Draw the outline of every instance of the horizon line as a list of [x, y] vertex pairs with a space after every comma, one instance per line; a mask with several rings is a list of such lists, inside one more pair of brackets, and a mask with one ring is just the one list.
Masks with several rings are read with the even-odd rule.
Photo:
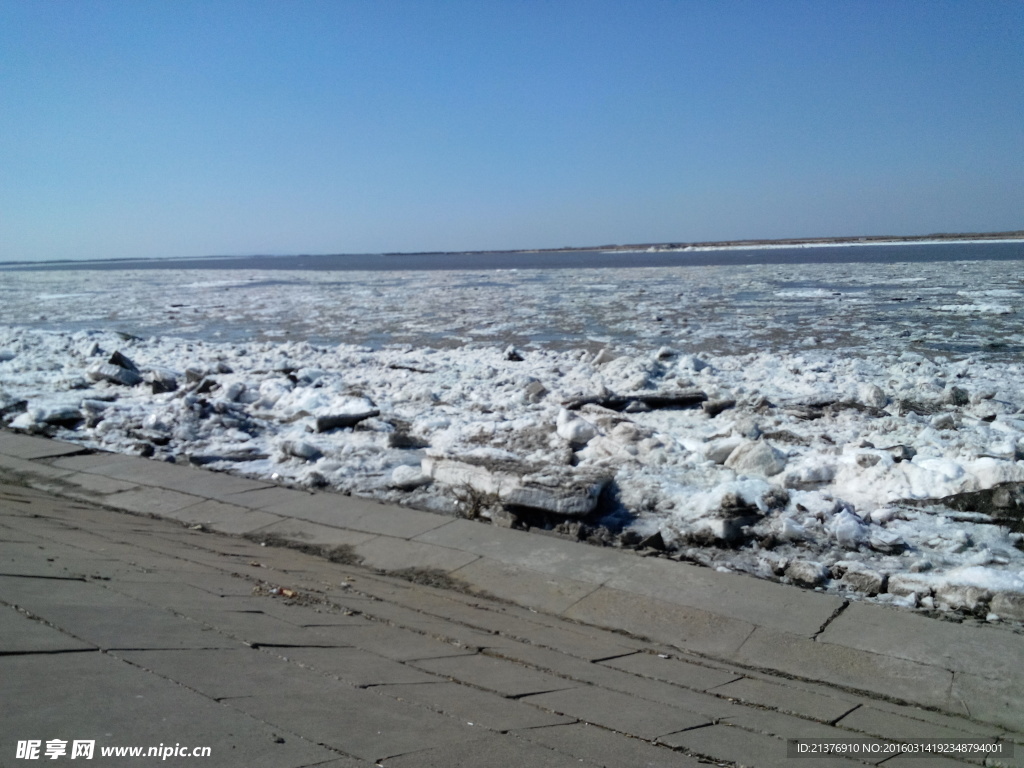
[[532, 248], [419, 251], [304, 253], [285, 253], [213, 254], [182, 256], [150, 256], [77, 259], [73, 258], [0, 261], [0, 266], [77, 263], [194, 260], [225, 258], [290, 258], [369, 255], [390, 256], [479, 255], [507, 253], [560, 253], [580, 251], [628, 251], [642, 249], [669, 250], [758, 247], [773, 246], [777, 247], [814, 245], [883, 244], [926, 242], [941, 240], [952, 241], [1003, 240], [1024, 239], [1024, 229], [994, 232], [936, 233], [920, 235], [874, 235], [785, 238], [761, 238], [708, 241], [669, 241], [644, 243]]

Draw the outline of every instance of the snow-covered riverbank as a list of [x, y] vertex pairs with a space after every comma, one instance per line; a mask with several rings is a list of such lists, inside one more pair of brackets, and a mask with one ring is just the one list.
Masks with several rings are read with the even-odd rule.
[[[1020, 518], [1024, 477], [1024, 371], [1018, 354], [1023, 286], [1007, 278], [1013, 265], [994, 263], [972, 268], [970, 285], [958, 265], [888, 265], [867, 281], [852, 265], [763, 270], [613, 270], [552, 273], [291, 274], [215, 273], [120, 274], [9, 273], [0, 332], [0, 407], [11, 428], [52, 433], [87, 445], [342, 491], [423, 507], [492, 518], [497, 525], [550, 525], [568, 535], [643, 547], [719, 567], [930, 609], [946, 607], [1024, 620], [1024, 564]], [[943, 343], [974, 346], [973, 354], [941, 354]]]

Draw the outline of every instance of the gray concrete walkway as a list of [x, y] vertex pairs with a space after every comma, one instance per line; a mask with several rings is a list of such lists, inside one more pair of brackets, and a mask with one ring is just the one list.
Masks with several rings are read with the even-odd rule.
[[[1004, 627], [963, 625], [674, 562], [329, 494], [311, 494], [256, 481], [114, 454], [88, 453], [73, 445], [0, 431], [0, 765], [18, 765], [17, 743], [38, 739], [43, 760], [48, 740], [68, 741], [96, 740], [95, 766], [132, 760], [99, 755], [101, 746], [210, 746], [216, 766], [504, 766], [515, 765], [696, 766], [710, 759], [724, 765], [963, 765], [950, 757], [913, 758], [882, 753], [824, 760], [788, 758], [786, 738], [973, 739], [1005, 744], [1001, 765], [1024, 765], [1024, 637]], [[197, 758], [171, 758], [165, 764], [197, 763]], [[308, 551], [273, 545], [289, 542]]]

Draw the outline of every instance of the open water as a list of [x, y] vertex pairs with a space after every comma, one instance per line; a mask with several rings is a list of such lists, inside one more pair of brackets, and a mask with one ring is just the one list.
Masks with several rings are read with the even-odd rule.
[[256, 340], [362, 344], [375, 348], [391, 344], [438, 347], [508, 345], [570, 349], [671, 347], [710, 354], [790, 353], [819, 348], [859, 356], [906, 351], [937, 357], [1014, 362], [1024, 360], [1024, 243], [1003, 242], [699, 251], [663, 253], [587, 252], [373, 256], [259, 257], [65, 263], [8, 268], [0, 282], [0, 324], [54, 330], [111, 330], [143, 337], [156, 335], [237, 342]]
[[149, 269], [237, 269], [382, 271], [529, 269], [553, 269], [718, 266], [757, 264], [809, 264], [918, 262], [996, 260], [1024, 260], [1024, 242], [951, 242], [939, 243], [734, 249], [657, 252], [590, 250], [578, 251], [327, 255], [248, 256], [92, 261], [71, 261], [39, 263], [0, 263], [0, 270], [126, 270]]

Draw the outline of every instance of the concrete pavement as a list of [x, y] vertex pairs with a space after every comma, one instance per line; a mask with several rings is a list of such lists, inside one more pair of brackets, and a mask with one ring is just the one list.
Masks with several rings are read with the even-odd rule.
[[[0, 431], [0, 715], [0, 765], [17, 765], [16, 743], [37, 739], [44, 760], [47, 740], [95, 740], [97, 766], [129, 760], [99, 755], [100, 746], [210, 746], [217, 766], [516, 765], [696, 766], [706, 759], [736, 765], [962, 765], [949, 757], [921, 759], [882, 753], [802, 762], [786, 756], [786, 738], [976, 739], [1021, 745], [1006, 765], [1024, 765], [1024, 636], [1004, 627], [958, 624], [694, 566], [325, 493], [314, 494], [249, 480]], [[265, 545], [290, 543], [308, 551]]]

